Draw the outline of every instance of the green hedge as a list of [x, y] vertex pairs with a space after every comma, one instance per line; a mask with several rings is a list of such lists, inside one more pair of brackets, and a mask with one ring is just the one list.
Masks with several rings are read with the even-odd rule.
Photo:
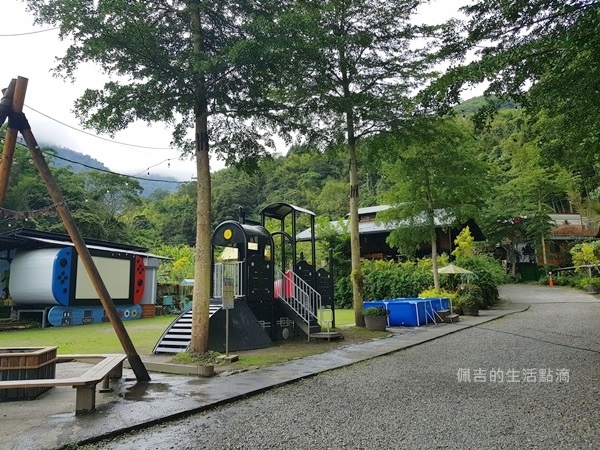
[[[364, 261], [362, 267], [364, 279], [364, 301], [389, 299], [407, 297], [418, 297], [420, 293], [433, 287], [432, 261], [429, 257], [418, 260], [400, 263], [392, 261]], [[454, 264], [472, 271], [475, 275], [440, 275], [441, 289], [452, 290], [461, 282], [467, 281], [479, 287], [483, 293], [484, 307], [490, 306], [498, 301], [498, 286], [507, 282], [507, 277], [499, 262], [488, 256], [479, 255], [459, 259]], [[349, 276], [336, 280], [335, 285], [335, 294], [336, 308], [353, 308], [351, 280]], [[446, 264], [448, 258], [439, 257], [440, 267]]]
[[483, 297], [484, 307], [489, 307], [496, 303], [499, 299], [498, 286], [507, 282], [508, 278], [504, 270], [498, 262], [491, 257], [483, 255], [477, 255], [469, 257], [463, 258], [456, 261], [456, 265], [474, 272], [474, 276], [470, 283], [477, 285], [481, 290]]
[[427, 289], [433, 285], [433, 279], [430, 261], [421, 260], [416, 262], [410, 262], [398, 263], [391, 261], [365, 261], [363, 265], [363, 272], [365, 280], [365, 285], [364, 296], [365, 300], [376, 300], [397, 298], [404, 297], [417, 297], [420, 292]]

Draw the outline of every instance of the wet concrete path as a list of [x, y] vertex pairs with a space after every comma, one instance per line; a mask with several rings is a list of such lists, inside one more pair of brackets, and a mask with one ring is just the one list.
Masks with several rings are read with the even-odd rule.
[[[203, 448], [228, 448], [214, 445], [224, 437], [218, 433], [208, 437], [204, 432], [205, 441], [183, 441], [187, 436], [185, 429], [190, 419], [186, 419], [179, 434], [172, 420], [208, 410], [309, 377], [298, 386], [310, 383], [315, 374], [330, 372], [316, 379], [328, 380], [333, 377], [332, 384], [340, 373], [353, 370], [414, 354], [421, 355], [427, 350], [420, 347], [439, 344], [444, 357], [437, 354], [432, 361], [445, 361], [443, 379], [431, 380], [434, 385], [439, 384], [457, 388], [454, 378], [459, 367], [473, 368], [477, 363], [470, 360], [449, 360], [445, 354], [457, 347], [456, 343], [481, 342], [476, 336], [483, 331], [482, 324], [514, 312], [525, 311], [531, 303], [544, 310], [549, 302], [563, 305], [560, 314], [566, 313], [578, 303], [597, 312], [600, 302], [587, 294], [563, 288], [552, 289], [545, 287], [520, 285], [502, 287], [502, 297], [508, 300], [499, 307], [482, 312], [481, 316], [466, 318], [457, 324], [447, 324], [403, 330], [390, 338], [347, 347], [301, 360], [222, 378], [202, 378], [152, 373], [152, 383], [138, 384], [126, 377], [118, 390], [111, 394], [98, 394], [98, 412], [87, 416], [74, 416], [74, 391], [67, 388], [55, 389], [36, 402], [14, 402], [0, 405], [0, 433], [6, 437], [0, 443], [0, 449], [52, 449], [79, 442], [91, 442], [102, 436], [114, 436], [128, 430], [139, 429], [148, 430], [152, 425], [166, 424], [163, 432], [152, 438], [154, 431], [144, 431], [141, 436], [148, 441], [114, 443], [109, 445], [123, 445], [115, 448], [170, 448]], [[518, 324], [518, 333], [514, 329], [485, 333], [522, 339], [527, 337], [512, 336], [523, 332], [525, 327], [545, 322], [528, 311], [523, 314], [525, 322]], [[421, 378], [428, 373], [418, 360], [403, 375], [403, 379]], [[284, 444], [280, 447], [251, 447], [260, 443], [249, 438], [238, 442], [242, 448], [287, 448]], [[294, 398], [304, 395], [313, 404], [316, 399], [324, 398], [322, 393], [313, 392], [309, 394], [292, 394]], [[263, 413], [267, 417], [281, 390], [266, 395], [274, 395]], [[376, 442], [380, 438], [372, 437], [375, 441], [366, 441], [365, 446], [352, 446], [352, 442], [341, 448], [384, 448], [366, 444]], [[382, 355], [389, 356], [338, 371], [334, 370]], [[494, 351], [493, 344], [491, 348], [471, 348], [471, 354], [476, 355]], [[231, 423], [224, 427], [216, 427], [222, 431], [235, 429], [236, 423]], [[341, 405], [344, 410], [359, 405]], [[376, 368], [371, 372], [377, 374], [385, 372]], [[423, 398], [430, 398], [427, 389], [423, 393]], [[234, 412], [240, 403], [235, 403], [230, 411]], [[352, 388], [346, 388], [347, 397], [352, 392]], [[236, 449], [236, 440], [228, 443]], [[295, 389], [296, 383], [283, 390]], [[587, 341], [580, 344], [595, 346]], [[511, 363], [521, 364], [520, 358]], [[205, 432], [207, 426], [198, 424]], [[560, 340], [576, 338], [564, 336]], [[493, 361], [484, 366], [490, 368]], [[295, 418], [292, 422], [300, 425]], [[554, 323], [551, 327], [558, 331]]]

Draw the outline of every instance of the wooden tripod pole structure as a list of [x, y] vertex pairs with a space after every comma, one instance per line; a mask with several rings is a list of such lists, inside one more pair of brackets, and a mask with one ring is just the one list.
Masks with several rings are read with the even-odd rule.
[[[43, 180], [79, 256], [94, 286], [102, 304], [127, 356], [131, 367], [135, 374], [138, 381], [150, 381], [150, 377], [129, 336], [120, 318], [108, 291], [103, 281], [88, 249], [70, 212], [59, 188], [50, 170], [31, 130], [23, 114], [14, 114], [15, 122], [24, 139]], [[26, 88], [19, 89], [19, 83], [27, 83], [26, 79], [19, 77], [15, 91], [15, 101], [23, 106]], [[16, 99], [17, 94], [22, 95], [22, 98]]]
[[[15, 148], [17, 136], [17, 130], [9, 127], [6, 132], [2, 158], [0, 161], [0, 207], [4, 204], [6, 196]], [[2, 104], [3, 108], [0, 117], [0, 125], [4, 123], [11, 108], [13, 112], [22, 113], [23, 103], [19, 104], [14, 100], [16, 99], [15, 91], [17, 83], [17, 79], [12, 79], [7, 89], [3, 93]], [[18, 85], [23, 87], [23, 81]], [[24, 98], [21, 95], [19, 92], [19, 98]], [[25, 80], [25, 88], [28, 83]]]

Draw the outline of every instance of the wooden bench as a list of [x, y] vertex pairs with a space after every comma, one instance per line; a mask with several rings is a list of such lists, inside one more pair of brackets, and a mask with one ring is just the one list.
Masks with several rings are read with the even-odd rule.
[[0, 389], [9, 389], [43, 387], [71, 386], [76, 389], [76, 413], [77, 415], [91, 412], [95, 410], [96, 385], [102, 381], [101, 391], [109, 390], [109, 380], [121, 378], [123, 362], [128, 357], [123, 354], [97, 355], [57, 355], [57, 362], [63, 362], [85, 360], [98, 360], [96, 364], [80, 376], [58, 379], [40, 379], [20, 380], [0, 381]]

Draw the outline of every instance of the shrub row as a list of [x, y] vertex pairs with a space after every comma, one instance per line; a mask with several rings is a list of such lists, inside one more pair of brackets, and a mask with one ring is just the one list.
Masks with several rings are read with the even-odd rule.
[[[364, 301], [373, 300], [390, 299], [404, 297], [416, 297], [433, 287], [432, 262], [430, 258], [424, 258], [419, 260], [406, 262], [382, 261], [363, 261], [364, 291]], [[497, 261], [490, 257], [481, 255], [460, 258], [456, 264], [473, 272], [473, 275], [440, 275], [441, 288], [452, 292], [459, 283], [467, 281], [479, 287], [482, 293], [485, 306], [490, 306], [498, 301], [498, 285], [506, 282], [507, 278], [505, 272]], [[352, 307], [352, 287], [349, 276], [336, 281], [335, 291], [336, 307]], [[444, 257], [439, 257], [439, 265], [445, 265], [448, 259]]]

